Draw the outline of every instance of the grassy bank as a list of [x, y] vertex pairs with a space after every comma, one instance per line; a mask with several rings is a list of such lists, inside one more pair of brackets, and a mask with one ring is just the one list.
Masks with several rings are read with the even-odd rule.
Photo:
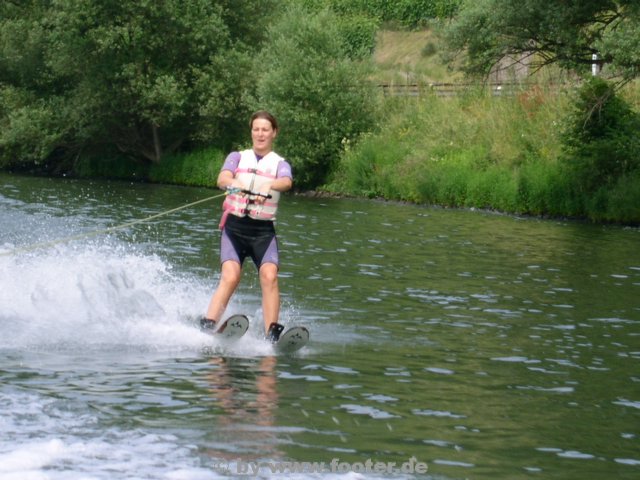
[[[512, 97], [497, 98], [481, 91], [470, 91], [461, 96], [446, 98], [431, 95], [418, 99], [396, 98], [387, 102], [385, 115], [386, 121], [378, 133], [364, 138], [346, 152], [334, 180], [326, 189], [336, 192], [450, 206], [469, 206], [536, 213], [559, 213], [560, 209], [549, 204], [545, 185], [549, 183], [549, 178], [560, 175], [557, 160], [560, 150], [559, 123], [567, 102], [566, 95], [537, 87]], [[525, 194], [521, 179], [524, 175], [529, 179]]]
[[[571, 165], [563, 160], [562, 133], [570, 111], [572, 92], [536, 85], [510, 96], [496, 97], [484, 91], [470, 91], [463, 95], [445, 98], [432, 95], [420, 98], [395, 98], [387, 101], [384, 122], [379, 131], [348, 147], [332, 182], [324, 188], [329, 192], [456, 207], [473, 207], [522, 214], [585, 218], [597, 221], [631, 223], [640, 223], [640, 174], [622, 176], [615, 185], [607, 185], [595, 192], [582, 192], [574, 181]], [[636, 92], [631, 91], [626, 94], [635, 98]]]
[[[576, 175], [575, 159], [567, 158], [565, 133], [570, 129], [571, 115], [574, 111], [577, 87], [569, 87], [567, 72], [546, 69], [527, 79], [528, 85], [511, 95], [495, 96], [485, 89], [469, 90], [455, 97], [424, 96], [385, 98], [380, 129], [347, 147], [332, 180], [324, 189], [332, 193], [400, 200], [435, 205], [492, 209], [513, 213], [560, 217], [586, 218], [601, 222], [640, 223], [640, 172], [636, 170], [621, 175], [612, 182], [603, 177], [599, 188], [585, 190]], [[431, 32], [399, 32], [381, 31], [378, 36], [375, 56], [377, 77], [381, 82], [400, 83], [460, 82], [461, 75], [444, 67], [437, 52], [441, 50], [440, 39]], [[636, 113], [640, 111], [640, 84], [636, 81], [618, 93]]]

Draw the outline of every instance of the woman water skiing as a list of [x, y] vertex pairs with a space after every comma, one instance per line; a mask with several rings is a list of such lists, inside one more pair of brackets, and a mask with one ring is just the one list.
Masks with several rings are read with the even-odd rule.
[[284, 327], [278, 323], [280, 308], [280, 296], [278, 282], [279, 254], [274, 222], [281, 192], [291, 190], [293, 179], [290, 164], [271, 149], [278, 132], [277, 120], [268, 112], [258, 111], [252, 115], [250, 122], [252, 149], [232, 152], [228, 155], [217, 179], [217, 187], [230, 191], [223, 204], [223, 213], [220, 227], [222, 231], [220, 252], [221, 272], [219, 283], [210, 301], [205, 318], [200, 322], [204, 328], [215, 330], [228, 304], [240, 281], [243, 262], [249, 256], [258, 269], [262, 294], [262, 307], [266, 336], [273, 342], [277, 341]]

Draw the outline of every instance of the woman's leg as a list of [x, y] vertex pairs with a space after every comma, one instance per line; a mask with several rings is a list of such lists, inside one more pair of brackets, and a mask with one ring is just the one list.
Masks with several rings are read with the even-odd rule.
[[262, 293], [262, 306], [265, 329], [267, 333], [270, 325], [278, 322], [280, 307], [280, 298], [278, 282], [278, 266], [273, 263], [263, 263], [259, 270], [259, 274]]
[[219, 284], [210, 301], [207, 311], [206, 317], [211, 320], [219, 321], [228, 305], [230, 298], [235, 291], [240, 281], [241, 275], [241, 264], [233, 260], [227, 260], [222, 264]]

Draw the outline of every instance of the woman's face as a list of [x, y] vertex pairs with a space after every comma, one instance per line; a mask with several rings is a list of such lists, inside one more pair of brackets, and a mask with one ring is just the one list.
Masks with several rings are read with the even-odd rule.
[[265, 155], [271, 151], [273, 142], [277, 134], [277, 130], [274, 130], [270, 121], [262, 118], [256, 118], [252, 124], [251, 134], [253, 145], [253, 149], [257, 155]]

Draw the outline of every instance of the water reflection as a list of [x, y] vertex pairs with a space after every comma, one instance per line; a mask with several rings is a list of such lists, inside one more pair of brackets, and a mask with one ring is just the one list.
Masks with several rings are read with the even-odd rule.
[[284, 454], [278, 447], [276, 412], [278, 407], [277, 377], [276, 373], [277, 359], [274, 355], [259, 359], [256, 363], [230, 357], [216, 356], [209, 360], [210, 369], [206, 376], [213, 402], [217, 409], [216, 416], [217, 430], [221, 436], [221, 444], [207, 449], [207, 454], [216, 459], [251, 461], [262, 458], [279, 458]]

